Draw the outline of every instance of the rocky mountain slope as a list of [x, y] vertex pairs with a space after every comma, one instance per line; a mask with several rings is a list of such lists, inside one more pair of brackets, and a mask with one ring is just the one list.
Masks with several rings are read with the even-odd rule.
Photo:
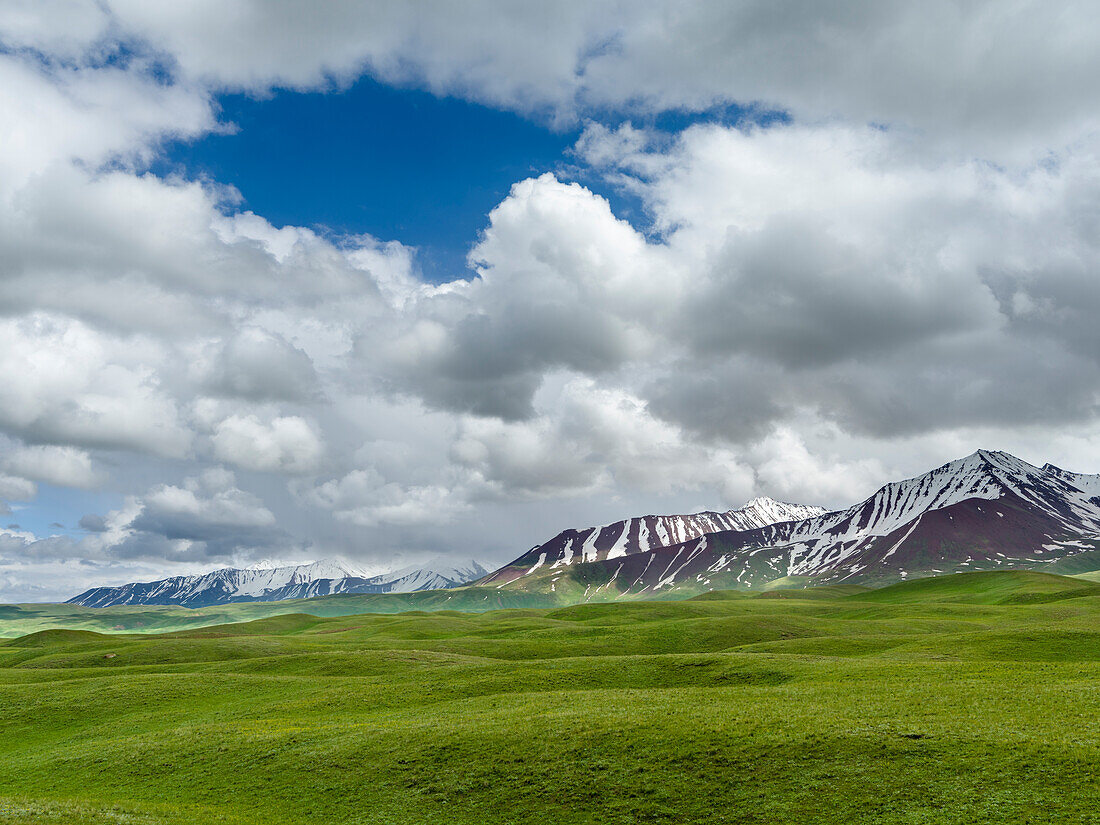
[[489, 576], [484, 583], [511, 579], [506, 571], [512, 568], [528, 568], [531, 573], [545, 564], [556, 566], [610, 560], [680, 543], [712, 533], [749, 530], [780, 522], [802, 520], [825, 513], [825, 508], [782, 502], [763, 497], [754, 499], [739, 509], [722, 512], [703, 512], [689, 515], [647, 516], [632, 518], [601, 526], [565, 530], [545, 543], [535, 546], [508, 566]]
[[341, 562], [324, 560], [307, 564], [280, 567], [265, 565], [248, 568], [225, 568], [201, 575], [174, 577], [147, 583], [133, 583], [115, 587], [93, 588], [71, 599], [68, 603], [90, 607], [103, 607], [121, 605], [175, 605], [198, 607], [249, 601], [271, 601], [346, 593], [402, 593], [455, 587], [482, 577], [489, 571], [475, 561], [457, 565], [439, 560], [425, 566], [409, 567], [380, 575], [372, 575]]

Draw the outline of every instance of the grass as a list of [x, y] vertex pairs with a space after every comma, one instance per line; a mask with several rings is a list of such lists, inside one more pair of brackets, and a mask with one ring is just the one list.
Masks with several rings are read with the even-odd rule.
[[175, 606], [129, 606], [93, 608], [64, 604], [28, 604], [0, 605], [0, 638], [11, 638], [44, 629], [59, 628], [117, 633], [157, 633], [247, 621], [274, 615], [306, 611], [319, 616], [339, 616], [364, 613], [396, 613], [420, 610], [439, 611], [449, 609], [465, 612], [481, 612], [505, 608], [548, 607], [569, 603], [565, 595], [498, 590], [494, 588], [465, 587], [451, 590], [424, 591], [411, 593], [340, 595], [274, 602], [252, 602], [193, 609]]
[[639, 602], [465, 612], [452, 611], [320, 616], [289, 612], [242, 623], [159, 634], [102, 634], [74, 627], [46, 630], [0, 644], [0, 823], [449, 823], [478, 825], [582, 823], [1083, 823], [1095, 821], [1100, 789], [1100, 586], [1085, 579], [1003, 571], [916, 581], [874, 591], [847, 588], [701, 596], [679, 602]]

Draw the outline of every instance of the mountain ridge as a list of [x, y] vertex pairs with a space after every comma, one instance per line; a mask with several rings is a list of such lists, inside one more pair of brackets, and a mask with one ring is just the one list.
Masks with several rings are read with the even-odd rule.
[[680, 542], [581, 562], [588, 570], [573, 569], [579, 562], [563, 548], [532, 566], [530, 551], [483, 580], [505, 587], [567, 586], [566, 578], [587, 580], [583, 598], [592, 598], [592, 588], [618, 590], [620, 595], [651, 595], [685, 589], [757, 588], [780, 579], [812, 581], [816, 583], [882, 583], [955, 570], [1044, 566], [1052, 561], [1100, 550], [1100, 476], [1067, 471], [1050, 464], [1038, 467], [1001, 451], [980, 450], [920, 475], [885, 485], [865, 500], [847, 508], [752, 528], [714, 531]]
[[90, 607], [103, 607], [123, 605], [177, 605], [187, 607], [202, 607], [251, 601], [277, 601], [347, 593], [404, 593], [430, 589], [445, 589], [462, 585], [485, 575], [489, 571], [476, 561], [463, 562], [461, 566], [439, 559], [422, 566], [410, 566], [386, 573], [372, 575], [345, 562], [325, 559], [296, 565], [273, 566], [268, 562], [249, 568], [222, 568], [205, 574], [171, 577], [151, 582], [137, 582], [111, 587], [90, 588], [65, 603]]
[[[578, 557], [585, 563], [617, 558], [639, 550], [644, 552], [654, 547], [662, 547], [724, 530], [760, 527], [780, 521], [802, 519], [827, 512], [821, 507], [783, 502], [765, 496], [752, 499], [740, 508], [723, 512], [707, 511], [684, 515], [649, 515], [629, 518], [601, 525], [577, 529], [566, 529], [542, 544], [533, 547], [511, 564], [521, 566], [528, 565], [532, 571], [547, 563], [553, 554], [558, 554], [557, 562], [568, 564]], [[485, 585], [497, 581], [497, 570], [481, 581]]]

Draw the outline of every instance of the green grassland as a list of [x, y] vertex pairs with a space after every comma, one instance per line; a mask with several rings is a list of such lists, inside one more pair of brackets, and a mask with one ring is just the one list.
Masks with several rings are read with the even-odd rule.
[[109, 633], [158, 633], [253, 620], [282, 614], [306, 612], [319, 616], [341, 616], [368, 612], [388, 614], [418, 610], [455, 610], [467, 612], [481, 612], [506, 608], [535, 607], [551, 607], [569, 603], [568, 595], [505, 591], [494, 588], [463, 587], [450, 590], [423, 591], [410, 593], [340, 595], [273, 602], [249, 602], [194, 609], [175, 606], [123, 606], [104, 608], [88, 608], [76, 605], [36, 603], [0, 605], [0, 638], [11, 638], [46, 629], [61, 628]]
[[757, 594], [713, 592], [690, 599], [464, 612], [449, 610], [320, 616], [297, 612], [162, 634], [101, 634], [74, 627], [46, 630], [0, 643], [0, 823], [448, 823], [482, 825], [521, 823], [1091, 823], [1100, 812], [1100, 584], [1085, 579], [1006, 570], [921, 580], [872, 591], [842, 587]]

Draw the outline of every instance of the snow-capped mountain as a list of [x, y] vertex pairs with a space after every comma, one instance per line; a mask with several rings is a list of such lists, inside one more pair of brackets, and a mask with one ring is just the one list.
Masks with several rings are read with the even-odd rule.
[[115, 587], [92, 588], [67, 602], [93, 608], [120, 605], [174, 605], [197, 607], [248, 601], [272, 601], [347, 593], [394, 593], [455, 587], [484, 576], [488, 571], [475, 560], [457, 565], [439, 559], [424, 566], [410, 567], [379, 575], [373, 575], [342, 562], [324, 560], [306, 564], [287, 566], [272, 566], [269, 562], [247, 568], [227, 568], [200, 575], [175, 577], [147, 583], [133, 583]]
[[489, 570], [477, 562], [472, 560], [458, 565], [442, 560], [437, 560], [425, 566], [411, 566], [374, 578], [384, 580], [381, 585], [382, 589], [376, 592], [412, 592], [426, 590], [445, 589], [476, 581], [488, 574]]
[[[801, 577], [818, 582], [882, 582], [957, 570], [994, 569], [1000, 567], [1042, 567], [1071, 556], [1092, 559], [1100, 547], [1100, 476], [1069, 472], [1048, 464], [1038, 468], [1007, 453], [981, 450], [912, 479], [885, 485], [868, 499], [849, 508], [753, 528], [712, 531], [686, 540], [596, 559], [603, 571], [590, 577], [604, 588], [635, 594], [681, 588], [757, 587], [783, 577]], [[489, 580], [526, 588], [536, 586], [533, 581], [548, 578], [551, 588], [580, 558], [563, 550], [532, 564], [530, 553], [494, 573]]]
[[1081, 571], [1100, 568], [1100, 475], [1075, 473], [1047, 464], [1039, 468], [1004, 452], [981, 450], [914, 478], [886, 485], [861, 503], [837, 511], [758, 498], [735, 510], [672, 516], [643, 516], [602, 526], [566, 530], [492, 573], [475, 562], [459, 566], [441, 561], [375, 576], [332, 560], [294, 566], [261, 565], [246, 569], [225, 569], [202, 575], [88, 590], [69, 603], [98, 607], [123, 604], [183, 605], [193, 607], [234, 602], [300, 598], [343, 593], [384, 593], [446, 588], [468, 583], [534, 592], [555, 591], [560, 595], [572, 585], [579, 600], [727, 588], [757, 588], [781, 578], [791, 583], [847, 582], [873, 584], [954, 571], [1019, 567], [1064, 570], [1068, 564]]
[[544, 543], [534, 547], [518, 559], [486, 579], [484, 584], [499, 580], [509, 568], [530, 568], [529, 573], [548, 563], [553, 566], [608, 560], [685, 542], [711, 533], [748, 530], [782, 522], [803, 520], [826, 512], [822, 507], [782, 502], [766, 497], [750, 500], [741, 508], [724, 512], [707, 511], [689, 515], [647, 516], [628, 519], [601, 526], [566, 530]]

